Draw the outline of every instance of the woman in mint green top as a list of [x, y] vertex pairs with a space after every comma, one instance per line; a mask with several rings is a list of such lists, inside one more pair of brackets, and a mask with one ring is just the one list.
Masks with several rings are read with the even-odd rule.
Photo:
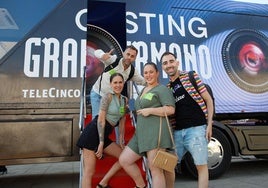
[[146, 155], [148, 159], [150, 171], [152, 176], [152, 188], [163, 188], [170, 187], [171, 182], [166, 182], [165, 177], [163, 170], [159, 168], [152, 165], [152, 162], [155, 156], [158, 149], [158, 139], [160, 124], [160, 118], [162, 118], [162, 130], [160, 148], [164, 150], [169, 148], [173, 148], [173, 144], [170, 135], [168, 126], [165, 117], [165, 113], [169, 116], [175, 112], [175, 103], [174, 98], [170, 90], [166, 86], [158, 84], [158, 79], [159, 73], [156, 64], [152, 63], [146, 63], [144, 67], [144, 77], [148, 85], [143, 89], [141, 93], [136, 100], [135, 105], [137, 113], [137, 123], [136, 130], [134, 135], [125, 148], [120, 156], [119, 161], [122, 166], [127, 173], [134, 179], [135, 175], [133, 171], [136, 161], [144, 155]]
[[[120, 73], [116, 73], [110, 76], [110, 84], [113, 91], [112, 93], [106, 93], [106, 95], [102, 97], [101, 101], [99, 114], [86, 126], [79, 138], [77, 142], [77, 146], [83, 149], [83, 167], [82, 188], [92, 188], [92, 178], [95, 172], [96, 160], [102, 158], [104, 153], [112, 156], [118, 159], [124, 147], [124, 141], [125, 119], [127, 99], [123, 96], [121, 94], [124, 84], [124, 78]], [[97, 188], [108, 188], [109, 181], [116, 172], [121, 169], [121, 167], [118, 161], [116, 161], [102, 179], [97, 186]], [[110, 139], [109, 136], [119, 121], [119, 145]], [[139, 175], [133, 180], [139, 184], [146, 185], [140, 172], [136, 170]]]
[[[131, 141], [129, 146], [134, 149], [135, 152], [142, 155], [146, 155], [146, 152], [151, 150], [157, 148], [160, 123], [160, 119], [159, 115], [154, 115], [144, 116], [141, 114], [137, 116], [136, 136], [132, 139], [138, 143], [138, 148], [132, 147]], [[156, 108], [164, 106], [174, 106], [174, 98], [170, 90], [166, 86], [162, 85], [157, 85], [151, 89], [141, 97], [138, 97], [135, 102], [135, 107], [137, 111], [148, 108]], [[162, 133], [160, 143], [160, 148], [172, 148], [173, 144], [170, 138], [170, 135], [165, 117], [161, 117], [162, 119]]]

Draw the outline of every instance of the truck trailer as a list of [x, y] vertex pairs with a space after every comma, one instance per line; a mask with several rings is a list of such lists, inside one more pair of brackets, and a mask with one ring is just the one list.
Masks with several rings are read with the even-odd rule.
[[[209, 174], [211, 179], [219, 177], [230, 167], [232, 156], [254, 156], [258, 158], [267, 158], [268, 154], [268, 27], [268, 2], [264, 0], [260, 1], [254, 0], [209, 0], [205, 1], [199, 0], [177, 1], [148, 0], [139, 2], [134, 0], [108, 0], [104, 1], [90, 0], [26, 0], [22, 2], [17, 0], [0, 1], [0, 95], [0, 165], [72, 161], [79, 161], [80, 151], [76, 146], [76, 142], [80, 134], [81, 96], [87, 96], [93, 83], [103, 70], [103, 65], [92, 56], [95, 49], [101, 48], [107, 51], [114, 49], [114, 53], [121, 57], [122, 51], [126, 45], [134, 45], [139, 51], [135, 64], [136, 68], [142, 73], [144, 64], [149, 61], [156, 63], [160, 70], [160, 81], [163, 85], [168, 83], [168, 77], [161, 69], [160, 57], [166, 50], [176, 54], [182, 70], [195, 70], [205, 83], [209, 84], [212, 89], [215, 100], [215, 114], [213, 125], [213, 137], [208, 145], [209, 157]], [[184, 169], [196, 178], [196, 171], [191, 157], [188, 153], [183, 160]], [[86, 102], [87, 109], [86, 114], [90, 114], [91, 103]], [[86, 90], [81, 89], [84, 76], [86, 81]], [[117, 10], [120, 6], [124, 9]]]

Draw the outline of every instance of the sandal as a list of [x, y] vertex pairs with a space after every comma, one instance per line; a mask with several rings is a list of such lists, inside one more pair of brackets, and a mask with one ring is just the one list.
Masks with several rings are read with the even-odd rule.
[[97, 188], [111, 188], [109, 185], [105, 186], [104, 186], [100, 184], [99, 185], [98, 183]]

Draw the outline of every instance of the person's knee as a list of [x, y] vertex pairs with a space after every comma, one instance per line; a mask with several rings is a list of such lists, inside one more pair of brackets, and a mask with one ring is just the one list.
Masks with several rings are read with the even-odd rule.
[[208, 168], [206, 164], [204, 165], [196, 165], [196, 168], [198, 172], [198, 174], [203, 172], [207, 172], [208, 170]]
[[149, 166], [152, 176], [157, 176], [161, 174], [164, 174], [162, 169], [159, 168], [154, 166], [155, 165], [150, 165], [149, 163]]
[[122, 166], [126, 166], [128, 164], [128, 160], [126, 158], [124, 154], [123, 156], [122, 152], [118, 159], [120, 165]]

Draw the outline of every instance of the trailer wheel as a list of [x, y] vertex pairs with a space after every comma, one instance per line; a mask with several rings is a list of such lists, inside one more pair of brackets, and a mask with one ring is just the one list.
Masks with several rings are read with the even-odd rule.
[[[219, 177], [220, 176], [229, 168], [231, 161], [232, 154], [231, 153], [231, 147], [229, 142], [225, 135], [222, 132], [215, 128], [213, 128], [213, 137], [212, 137], [210, 142], [208, 145], [208, 159], [209, 177], [210, 179], [214, 179]], [[184, 160], [186, 168], [186, 169], [193, 177], [197, 178], [197, 171], [190, 153], [186, 153]]]

